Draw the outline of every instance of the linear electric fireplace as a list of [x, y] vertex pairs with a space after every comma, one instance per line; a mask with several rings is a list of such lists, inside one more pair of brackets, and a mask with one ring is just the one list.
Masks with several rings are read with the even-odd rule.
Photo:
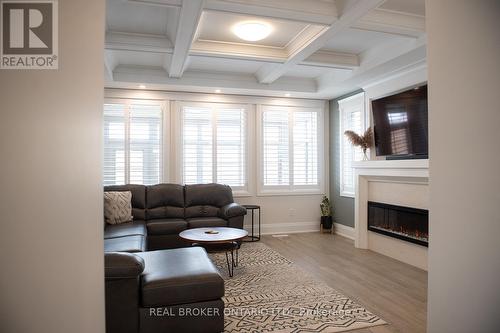
[[424, 246], [428, 246], [428, 210], [419, 209], [368, 201], [368, 230]]

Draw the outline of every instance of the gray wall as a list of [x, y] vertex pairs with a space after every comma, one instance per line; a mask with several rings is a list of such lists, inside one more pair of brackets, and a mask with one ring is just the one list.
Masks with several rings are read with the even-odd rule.
[[499, 149], [500, 137], [500, 65], [500, 2], [496, 0], [461, 1], [455, 0], [427, 0], [426, 5], [426, 28], [428, 40], [429, 123], [430, 127], [430, 236], [428, 292], [428, 333], [499, 332], [500, 328], [500, 159]]
[[0, 182], [1, 186], [0, 199], [0, 331], [4, 333], [104, 332], [104, 287], [101, 161], [102, 147], [103, 59], [105, 2], [100, 0], [74, 1], [59, 1], [59, 70], [0, 70]]
[[340, 190], [339, 186], [340, 182], [340, 176], [339, 172], [340, 164], [340, 132], [338, 100], [362, 92], [359, 90], [330, 101], [330, 127], [330, 175], [330, 197], [334, 206], [334, 214], [335, 222], [348, 226], [354, 227], [354, 199], [349, 197], [344, 197], [340, 196]]

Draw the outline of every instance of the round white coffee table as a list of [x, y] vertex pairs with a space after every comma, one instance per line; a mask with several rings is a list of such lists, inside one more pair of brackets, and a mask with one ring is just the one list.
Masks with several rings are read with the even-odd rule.
[[[180, 237], [195, 246], [203, 246], [208, 253], [224, 252], [226, 254], [226, 258], [229, 276], [232, 277], [234, 273], [234, 267], [237, 267], [238, 263], [238, 249], [240, 245], [239, 241], [248, 235], [248, 232], [242, 229], [226, 227], [207, 227], [203, 228], [195, 228], [182, 231], [179, 235]], [[229, 253], [231, 256], [231, 264], [229, 260]], [[236, 254], [236, 259], [235, 261], [234, 254]]]

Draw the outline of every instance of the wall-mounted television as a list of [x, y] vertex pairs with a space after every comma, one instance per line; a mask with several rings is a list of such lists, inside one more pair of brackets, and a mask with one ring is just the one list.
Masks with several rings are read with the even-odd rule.
[[428, 114], [427, 85], [423, 85], [392, 95], [371, 101], [373, 119], [376, 153], [377, 156], [385, 156], [389, 159], [422, 158], [428, 158]]

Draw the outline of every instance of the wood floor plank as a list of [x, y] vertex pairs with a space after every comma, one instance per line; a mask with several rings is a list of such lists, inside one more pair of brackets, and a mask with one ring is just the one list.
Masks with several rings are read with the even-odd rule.
[[355, 248], [352, 240], [336, 235], [317, 233], [305, 233], [301, 234], [292, 234], [287, 237], [262, 236], [262, 241], [292, 261], [297, 265], [323, 281], [333, 288], [356, 300], [372, 312], [377, 314], [390, 324], [371, 328], [351, 331], [355, 333], [391, 333], [400, 332], [421, 333], [426, 331], [427, 301], [427, 272], [374, 252]]

